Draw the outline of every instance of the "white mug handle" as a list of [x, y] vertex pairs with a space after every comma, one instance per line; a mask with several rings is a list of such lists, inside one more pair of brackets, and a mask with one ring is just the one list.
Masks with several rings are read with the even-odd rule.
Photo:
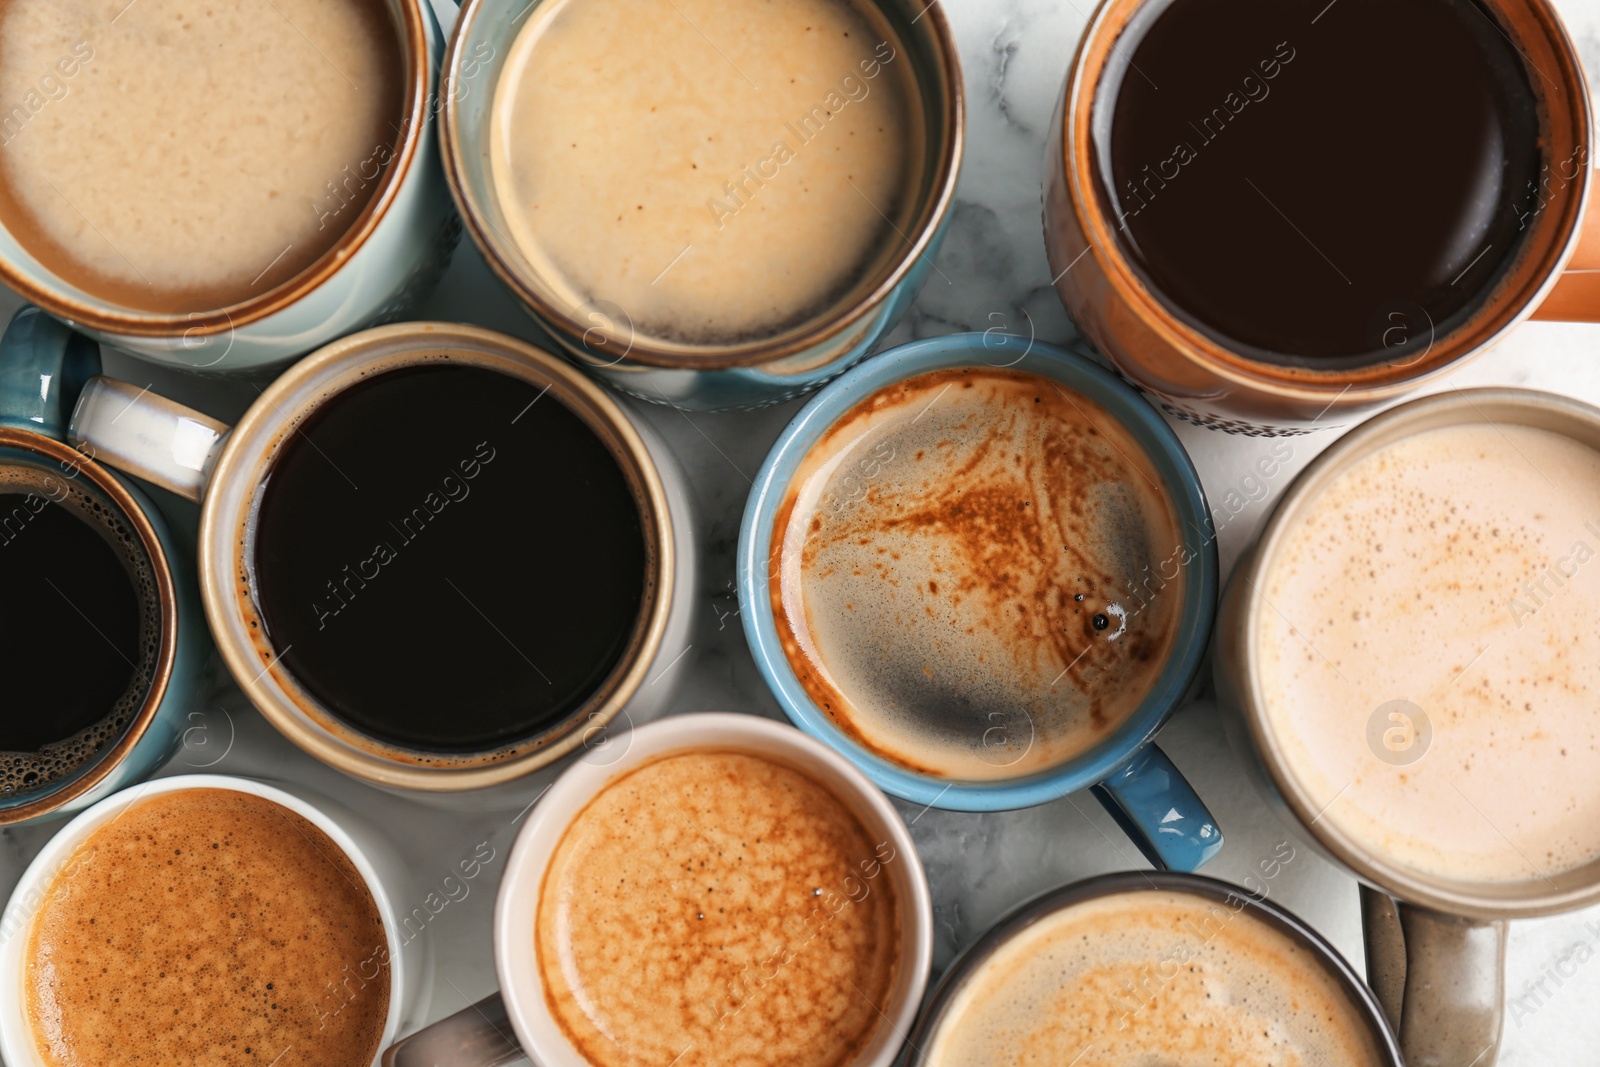
[[120, 380], [97, 375], [86, 382], [67, 428], [67, 441], [93, 459], [108, 464], [194, 502], [199, 502], [230, 427], [201, 413]]

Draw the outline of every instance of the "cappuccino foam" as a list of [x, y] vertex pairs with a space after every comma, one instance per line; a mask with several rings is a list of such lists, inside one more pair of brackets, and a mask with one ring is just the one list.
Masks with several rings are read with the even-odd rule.
[[402, 103], [402, 67], [397, 33], [384, 0], [271, 0], [265, 3], [171, 0], [0, 0], [0, 221], [48, 269], [96, 296], [125, 306], [166, 313], [216, 309], [263, 294], [311, 265], [338, 241], [374, 196], [395, 142]]
[[798, 771], [758, 756], [714, 751], [667, 756], [610, 783], [566, 828], [546, 873], [538, 905], [535, 948], [549, 1011], [586, 1062], [600, 1067], [838, 1067], [851, 1063], [882, 1026], [902, 949], [899, 905], [887, 866], [896, 860], [892, 843], [873, 841], [855, 815], [825, 787]]
[[369, 1067], [378, 1051], [388, 1014], [390, 978], [386, 934], [372, 894], [345, 853], [319, 827], [270, 800], [229, 790], [207, 788], [164, 793], [138, 801], [89, 836], [65, 863], [32, 925], [25, 974], [25, 1011], [39, 1055], [51, 1067], [93, 1067], [129, 1063], [279, 1067]]
[[1141, 443], [1092, 399], [1038, 376], [1007, 370], [964, 368], [923, 374], [885, 388], [862, 401], [827, 432], [798, 469], [774, 524], [770, 594], [785, 655], [814, 703], [860, 743], [900, 765], [959, 781], [1019, 777], [1058, 765], [1102, 742], [1142, 704], [1165, 664], [1180, 620], [1188, 559], [1171, 502]]
[[1260, 652], [1260, 682], [1268, 726], [1313, 805], [1327, 805], [1323, 818], [1371, 852], [1426, 874], [1478, 883], [1534, 881], [1600, 859], [1600, 722], [1594, 703], [1600, 677], [1600, 452], [1549, 430], [1500, 424], [1443, 427], [1399, 441], [1357, 462], [1307, 505], [1272, 559], [1254, 637]]
[[1237, 1067], [1254, 1064], [1288, 1067], [1377, 1067], [1384, 1063], [1363, 1016], [1318, 957], [1235, 902], [1223, 903], [1183, 892], [1150, 890], [1105, 897], [1064, 908], [1019, 931], [968, 976], [924, 1050], [927, 1067], [991, 1067], [1045, 1064], [1102, 1067], [1179, 1064], [1183, 1067]]
[[811, 320], [903, 254], [922, 165], [924, 113], [909, 57], [883, 15], [867, 0], [672, 0], [551, 0], [536, 6], [513, 44], [496, 89], [489, 164], [509, 237], [545, 284], [588, 325], [587, 306], [603, 307], [621, 330], [683, 343], [724, 343], [776, 334]]

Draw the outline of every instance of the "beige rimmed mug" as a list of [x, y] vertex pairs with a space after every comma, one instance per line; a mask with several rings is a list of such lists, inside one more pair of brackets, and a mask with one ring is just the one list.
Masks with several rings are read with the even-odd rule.
[[1281, 499], [1253, 549], [1242, 558], [1225, 592], [1218, 622], [1214, 665], [1219, 700], [1231, 741], [1263, 795], [1332, 859], [1353, 871], [1362, 882], [1362, 906], [1368, 957], [1368, 978], [1399, 1035], [1407, 1063], [1415, 1067], [1493, 1067], [1503, 1028], [1507, 920], [1562, 913], [1600, 902], [1600, 861], [1515, 882], [1478, 882], [1443, 878], [1414, 868], [1363, 843], [1324, 815], [1338, 797], [1316, 796], [1294, 766], [1284, 742], [1274, 731], [1262, 678], [1256, 623], [1275, 611], [1264, 592], [1284, 544], [1313, 503], [1346, 471], [1389, 445], [1432, 430], [1461, 425], [1520, 425], [1551, 431], [1600, 450], [1600, 409], [1562, 396], [1516, 389], [1475, 389], [1432, 395], [1387, 411], [1344, 436], [1302, 472]]
[[[663, 711], [675, 688], [667, 670], [687, 646], [696, 557], [687, 486], [669, 448], [650, 427], [563, 360], [511, 337], [475, 327], [438, 323], [406, 323], [361, 332], [327, 346], [280, 375], [232, 428], [125, 382], [96, 376], [85, 387], [67, 431], [72, 443], [91, 456], [202, 504], [197, 552], [204, 606], [216, 644], [236, 681], [265, 717], [299, 747], [339, 770], [383, 787], [434, 794], [457, 794], [507, 784], [580, 748], [604, 747], [619, 714], [625, 723], [645, 721]], [[259, 494], [287, 440], [325, 403], [374, 374], [425, 364], [478, 367], [527, 382], [578, 416], [611, 452], [633, 493], [646, 546], [646, 574], [641, 607], [624, 653], [586, 700], [543, 733], [482, 752], [452, 753], [412, 751], [368, 735], [332, 714], [296, 679], [273, 644], [250, 585]], [[460, 796], [459, 803], [482, 804], [482, 792]], [[506, 806], [526, 801], [494, 794]], [[460, 416], [458, 412], [439, 411], [440, 420]]]

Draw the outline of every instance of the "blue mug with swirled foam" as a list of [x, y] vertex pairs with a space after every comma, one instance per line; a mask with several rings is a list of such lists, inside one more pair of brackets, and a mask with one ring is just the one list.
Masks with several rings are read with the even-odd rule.
[[737, 556], [741, 616], [758, 668], [793, 722], [848, 756], [885, 791], [915, 803], [971, 812], [1039, 805], [1089, 787], [1149, 860], [1159, 868], [1194, 870], [1215, 855], [1223, 841], [1215, 820], [1153, 738], [1193, 685], [1207, 645], [1218, 595], [1218, 565], [1208, 505], [1192, 463], [1171, 428], [1134, 390], [1085, 356], [993, 331], [919, 340], [871, 359], [823, 389], [784, 430], [760, 470], [745, 510]]
[[192, 567], [157, 508], [139, 487], [64, 443], [63, 433], [82, 388], [101, 366], [98, 346], [30, 305], [18, 313], [0, 339], [0, 670], [8, 680], [4, 718], [0, 720], [0, 827], [68, 814], [155, 773], [176, 751], [187, 732], [205, 730], [190, 721], [202, 694], [210, 645]]

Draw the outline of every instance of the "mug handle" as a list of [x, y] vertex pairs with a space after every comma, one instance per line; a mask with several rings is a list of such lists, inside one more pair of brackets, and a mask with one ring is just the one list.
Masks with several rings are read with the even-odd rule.
[[1175, 765], [1154, 743], [1149, 743], [1092, 788], [1095, 797], [1157, 870], [1194, 871], [1214, 857], [1223, 847], [1223, 835], [1214, 818]]
[[[1531, 317], [1537, 321], [1600, 322], [1600, 204], [1592, 200], [1583, 219], [1577, 247], [1555, 286]], [[1600, 174], [1595, 174], [1596, 183], [1600, 185]]]
[[72, 408], [89, 379], [100, 371], [100, 354], [98, 344], [30, 304], [17, 311], [0, 340], [0, 425], [29, 430], [62, 441]]
[[1504, 987], [1507, 924], [1504, 920], [1485, 921], [1447, 915], [1420, 906], [1395, 901], [1380, 892], [1362, 886], [1362, 913], [1370, 982], [1390, 1022], [1398, 1032], [1404, 1059], [1408, 1067], [1495, 1067], [1503, 1031]]
[[201, 413], [123, 381], [95, 375], [84, 385], [66, 428], [67, 442], [90, 456], [198, 504], [230, 427]]
[[382, 1054], [382, 1067], [434, 1067], [438, 1064], [450, 1064], [454, 1067], [500, 1067], [523, 1057], [523, 1052], [517, 1042], [501, 995], [497, 992], [396, 1042]]

